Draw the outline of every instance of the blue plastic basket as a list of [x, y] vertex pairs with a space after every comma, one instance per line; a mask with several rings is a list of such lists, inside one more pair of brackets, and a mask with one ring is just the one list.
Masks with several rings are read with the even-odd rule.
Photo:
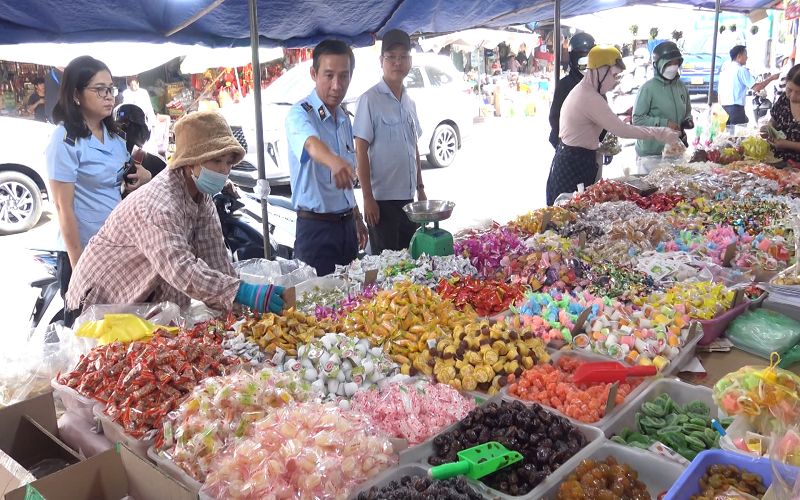
[[765, 458], [752, 458], [722, 450], [709, 450], [699, 453], [669, 491], [663, 500], [685, 500], [700, 492], [699, 480], [706, 473], [707, 467], [714, 465], [733, 465], [740, 469], [744, 468], [749, 472], [758, 474], [762, 477], [764, 486], [768, 488], [772, 482], [772, 471], [769, 459]]

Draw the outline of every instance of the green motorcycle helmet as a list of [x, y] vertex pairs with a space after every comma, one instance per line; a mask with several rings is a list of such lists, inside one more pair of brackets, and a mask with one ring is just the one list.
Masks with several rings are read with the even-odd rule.
[[674, 42], [668, 41], [658, 44], [653, 50], [652, 56], [653, 58], [653, 65], [658, 75], [662, 76], [662, 69], [667, 63], [674, 60], [679, 60], [678, 65], [682, 66], [683, 62], [683, 58], [679, 48]]

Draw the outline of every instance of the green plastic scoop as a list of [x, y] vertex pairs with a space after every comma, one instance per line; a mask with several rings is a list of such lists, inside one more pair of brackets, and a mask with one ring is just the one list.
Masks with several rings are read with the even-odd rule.
[[488, 442], [488, 443], [463, 450], [457, 453], [460, 461], [430, 468], [427, 476], [437, 480], [442, 480], [454, 477], [458, 475], [464, 475], [473, 479], [478, 479], [522, 460], [522, 454], [509, 450], [497, 442]]

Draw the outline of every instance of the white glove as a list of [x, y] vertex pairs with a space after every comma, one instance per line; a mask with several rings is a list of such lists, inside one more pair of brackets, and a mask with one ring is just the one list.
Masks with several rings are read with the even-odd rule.
[[679, 139], [680, 133], [676, 131], [666, 127], [659, 127], [654, 130], [654, 138], [659, 142], [669, 145], [676, 143]]
[[270, 186], [267, 180], [263, 179], [258, 179], [255, 187], [254, 188], [254, 193], [262, 199], [267, 199], [271, 192]]

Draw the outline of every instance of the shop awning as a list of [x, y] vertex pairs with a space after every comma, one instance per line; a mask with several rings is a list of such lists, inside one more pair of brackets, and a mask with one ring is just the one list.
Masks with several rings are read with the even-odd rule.
[[[0, 44], [129, 41], [199, 45], [210, 47], [249, 46], [248, 0], [167, 0], [146, 2], [126, 0], [0, 0]], [[494, 0], [258, 0], [259, 28], [262, 47], [310, 47], [326, 37], [335, 36], [358, 46], [370, 45], [388, 29], [397, 28], [419, 33], [448, 33], [473, 28], [497, 28], [552, 18], [554, 1], [550, 0]], [[595, 12], [634, 3], [654, 3], [620, 0], [563, 0], [561, 16], [568, 17]], [[776, 0], [723, 0], [723, 9], [753, 9], [773, 4]], [[707, 0], [678, 0], [678, 2], [699, 6], [714, 5]], [[218, 5], [177, 33], [166, 35], [214, 6]], [[130, 54], [120, 54], [121, 60]]]
[[62, 43], [31, 43], [15, 45], [0, 45], [0, 60], [4, 60], [50, 66], [65, 66], [74, 58], [83, 55], [90, 55], [106, 63], [114, 76], [122, 76], [135, 75], [161, 65], [176, 57], [183, 55], [192, 47], [170, 43], [160, 44], [152, 44], [129, 42], [116, 42], [107, 44], [87, 43], [70, 44]]

